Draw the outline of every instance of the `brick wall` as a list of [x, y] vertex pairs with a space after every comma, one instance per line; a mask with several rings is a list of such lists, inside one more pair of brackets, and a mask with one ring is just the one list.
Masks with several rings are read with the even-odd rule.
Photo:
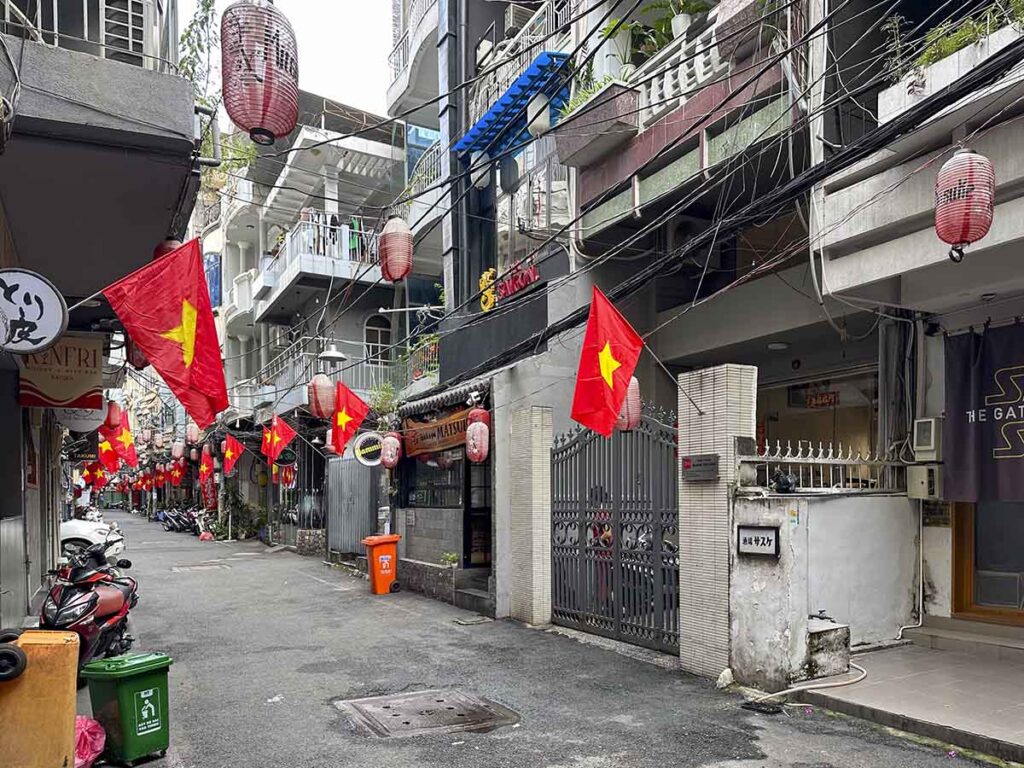
[[551, 614], [551, 495], [550, 480], [552, 433], [552, 408], [534, 406], [514, 411], [510, 419], [511, 555], [511, 617], [534, 625], [550, 623]]
[[[730, 647], [729, 562], [733, 544], [730, 487], [735, 478], [735, 437], [755, 438], [757, 368], [752, 366], [725, 365], [681, 374], [678, 379], [679, 448], [680, 462], [685, 455], [715, 453], [719, 455], [720, 475], [718, 481], [680, 482], [679, 501], [680, 580], [680, 655], [683, 668], [696, 674], [714, 677], [730, 665]], [[685, 394], [694, 400], [703, 413], [698, 413]]]

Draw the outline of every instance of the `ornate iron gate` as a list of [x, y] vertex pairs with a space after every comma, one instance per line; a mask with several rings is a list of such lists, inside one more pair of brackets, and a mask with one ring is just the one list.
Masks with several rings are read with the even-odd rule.
[[552, 452], [552, 610], [555, 623], [663, 651], [678, 653], [678, 494], [673, 416], [645, 414], [640, 425], [631, 432], [615, 432], [609, 440], [589, 430], [578, 429], [556, 439]]

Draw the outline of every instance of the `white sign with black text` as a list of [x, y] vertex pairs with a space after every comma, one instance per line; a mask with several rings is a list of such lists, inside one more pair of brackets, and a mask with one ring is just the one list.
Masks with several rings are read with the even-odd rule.
[[746, 526], [740, 525], [737, 529], [737, 552], [741, 555], [758, 555], [778, 558], [780, 554], [779, 537], [779, 527], [767, 526]]

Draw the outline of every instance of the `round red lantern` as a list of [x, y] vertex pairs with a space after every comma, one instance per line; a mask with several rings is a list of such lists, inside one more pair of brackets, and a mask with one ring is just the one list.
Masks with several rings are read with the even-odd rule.
[[961, 148], [942, 167], [938, 173], [935, 185], [935, 225], [938, 238], [952, 246], [949, 255], [954, 262], [962, 261], [965, 247], [983, 238], [989, 231], [993, 218], [995, 187], [995, 177], [993, 164], [989, 159], [966, 148]]
[[413, 235], [407, 223], [401, 217], [393, 216], [387, 221], [380, 235], [378, 248], [382, 273], [385, 280], [396, 282], [405, 278], [412, 271], [413, 255]]
[[223, 11], [221, 26], [222, 66], [221, 70], [223, 102], [228, 115], [235, 124], [249, 133], [250, 138], [257, 144], [272, 145], [276, 139], [286, 136], [295, 128], [298, 118], [298, 60], [295, 34], [287, 18], [272, 3], [265, 0], [239, 0]]
[[182, 247], [182, 242], [176, 239], [170, 237], [166, 238], [154, 248], [153, 255], [153, 260], [156, 260]]
[[171, 455], [173, 459], [177, 460], [183, 458], [184, 454], [184, 443], [180, 441], [177, 441], [173, 443], [171, 450]]
[[468, 425], [466, 433], [466, 455], [470, 462], [475, 463], [482, 463], [488, 458], [489, 452], [489, 424], [482, 421], [478, 421]]
[[319, 419], [331, 419], [334, 413], [336, 400], [336, 389], [335, 385], [328, 376], [322, 373], [317, 373], [308, 384], [308, 400], [310, 412]]
[[629, 381], [626, 395], [622, 403], [615, 427], [622, 431], [630, 431], [640, 424], [642, 413], [642, 403], [638, 379], [634, 376]]
[[189, 443], [197, 443], [199, 440], [199, 428], [194, 422], [190, 422], [186, 429], [186, 438]]
[[476, 407], [470, 410], [467, 416], [467, 424], [478, 423], [483, 423], [489, 426], [490, 424], [490, 414], [488, 410]]
[[381, 462], [384, 467], [388, 469], [394, 469], [398, 464], [402, 455], [402, 447], [401, 436], [396, 432], [389, 432], [384, 435], [382, 442]]
[[120, 406], [117, 402], [110, 400], [108, 403], [106, 416], [102, 425], [108, 430], [116, 430], [120, 427], [122, 420], [122, 410]]
[[199, 461], [199, 452], [197, 448], [192, 448], [190, 452], [190, 457], [193, 462]]

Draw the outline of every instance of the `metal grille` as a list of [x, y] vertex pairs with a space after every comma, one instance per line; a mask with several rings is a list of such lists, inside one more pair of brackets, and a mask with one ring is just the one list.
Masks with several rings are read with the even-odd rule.
[[802, 440], [795, 449], [788, 442], [785, 448], [778, 442], [774, 447], [768, 446], [752, 455], [741, 455], [737, 457], [740, 467], [739, 486], [763, 489], [795, 491], [803, 493], [847, 493], [856, 492], [879, 493], [906, 493], [906, 464], [893, 455], [883, 455], [854, 453], [853, 448], [820, 443], [816, 447]]
[[588, 430], [577, 430], [556, 440], [552, 453], [552, 608], [555, 623], [658, 650], [678, 652], [679, 633], [678, 495], [673, 417], [647, 412], [638, 427], [630, 432], [615, 432], [609, 440]]
[[363, 551], [362, 539], [376, 532], [381, 469], [364, 466], [354, 459], [333, 458], [327, 464], [327, 499], [328, 519], [327, 526], [328, 548], [331, 552], [346, 553], [359, 553]]

